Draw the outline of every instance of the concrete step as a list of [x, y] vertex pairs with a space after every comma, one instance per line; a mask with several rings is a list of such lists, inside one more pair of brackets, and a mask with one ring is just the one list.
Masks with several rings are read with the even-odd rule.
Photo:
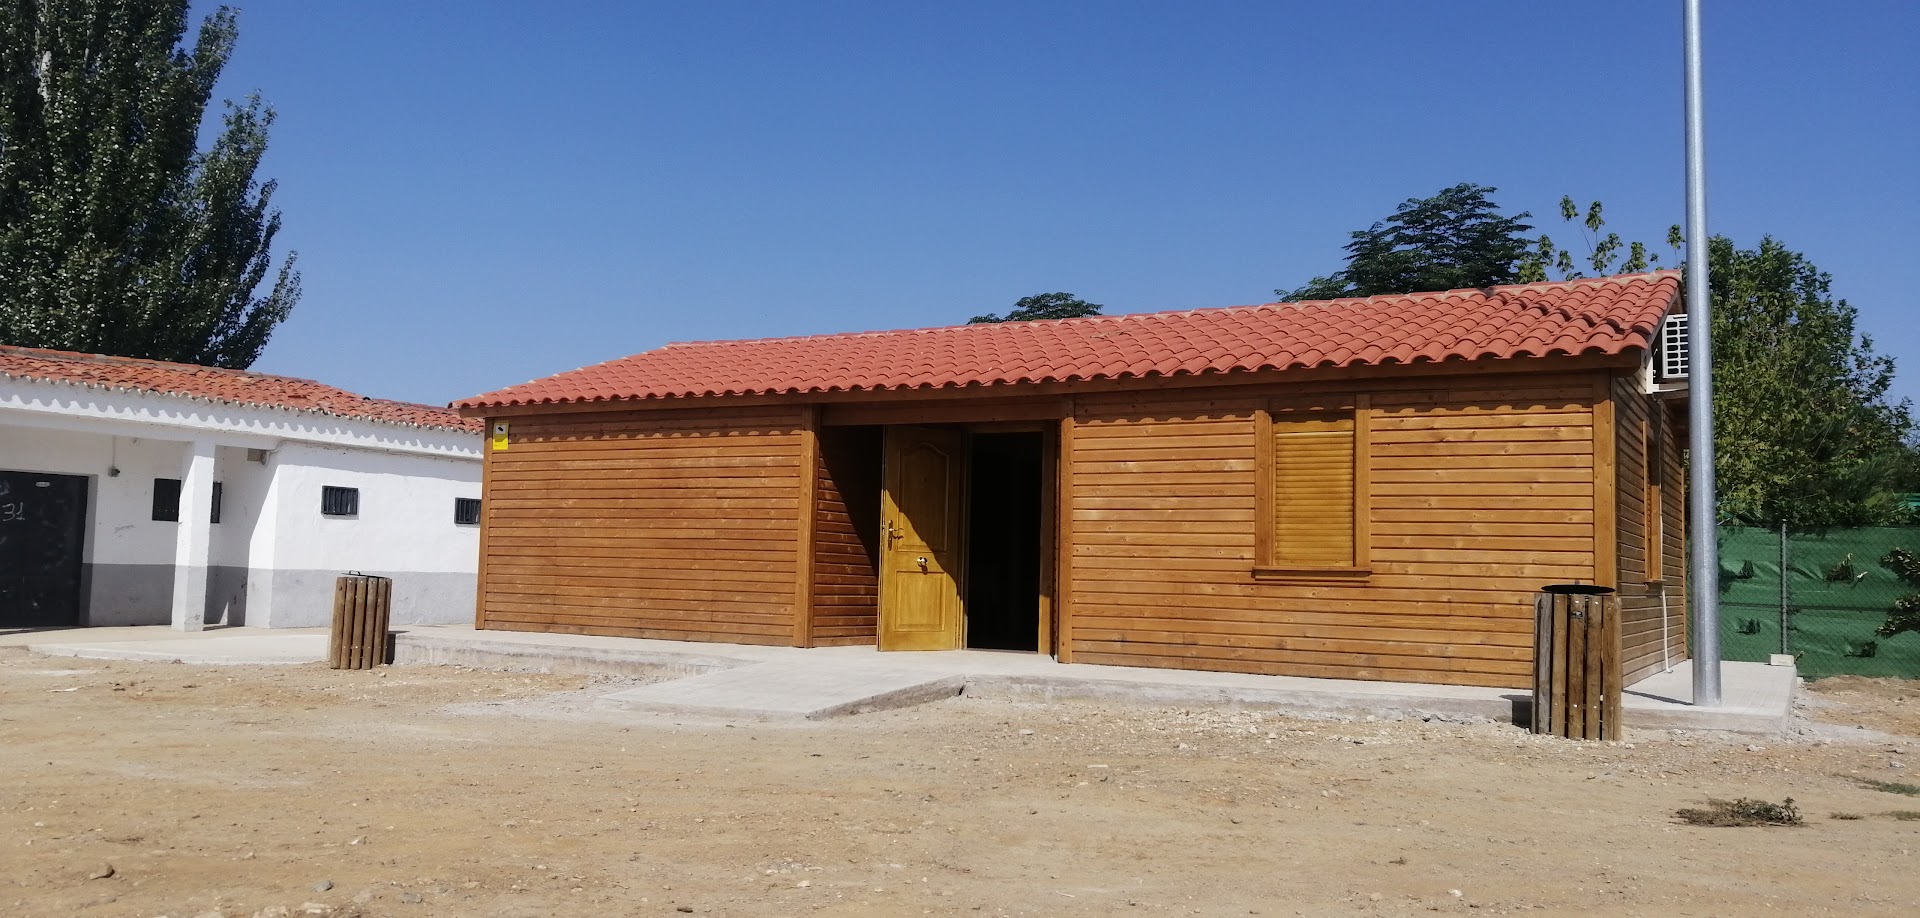
[[[395, 633], [393, 664], [454, 665], [501, 671], [616, 676], [632, 678], [677, 679], [748, 665], [750, 661], [719, 654], [701, 653], [698, 645], [678, 644], [674, 650], [659, 650], [634, 640], [623, 647], [612, 641], [564, 640], [530, 641], [516, 632], [446, 632], [415, 626]], [[557, 635], [548, 637], [561, 639], [578, 636]]]

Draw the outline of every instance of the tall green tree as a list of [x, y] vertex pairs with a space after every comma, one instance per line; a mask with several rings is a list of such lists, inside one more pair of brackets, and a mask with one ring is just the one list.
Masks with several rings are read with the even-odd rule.
[[[1897, 494], [1913, 463], [1911, 407], [1887, 398], [1896, 371], [1892, 358], [1876, 353], [1870, 339], [1856, 332], [1857, 310], [1830, 295], [1831, 277], [1774, 238], [1766, 236], [1756, 249], [1739, 249], [1725, 236], [1709, 239], [1709, 296], [1712, 303], [1716, 458], [1720, 513], [1726, 518], [1754, 525], [1809, 530], [1897, 522], [1909, 514]], [[1605, 229], [1603, 203], [1594, 200], [1584, 211], [1563, 197], [1560, 216], [1578, 226], [1587, 252], [1579, 259], [1543, 234], [1520, 266], [1526, 280], [1548, 280], [1549, 269], [1564, 279], [1645, 271], [1660, 260], [1643, 242], [1628, 243]], [[1678, 253], [1685, 243], [1678, 224], [1668, 229], [1667, 243]]]
[[1871, 340], [1856, 330], [1857, 309], [1831, 295], [1831, 276], [1771, 236], [1754, 249], [1739, 249], [1728, 238], [1715, 236], [1709, 243], [1715, 382], [1716, 470], [1723, 514], [1745, 522], [1810, 529], [1891, 522], [1903, 513], [1894, 493], [1914, 427], [1909, 404], [1887, 399], [1896, 369], [1892, 357], [1876, 353]]
[[1491, 286], [1519, 282], [1518, 267], [1535, 242], [1528, 237], [1530, 213], [1505, 216], [1491, 198], [1498, 188], [1462, 183], [1423, 199], [1407, 199], [1390, 217], [1350, 234], [1346, 268], [1333, 274], [1314, 278], [1299, 288], [1274, 291], [1285, 302]]
[[[203, 151], [198, 139], [213, 88], [238, 39], [236, 13], [224, 6], [201, 21], [191, 48], [183, 44], [189, 20], [189, 0], [11, 0], [0, 12], [0, 342], [240, 368], [250, 366], [299, 298], [300, 284], [291, 253], [275, 272], [270, 249], [282, 219], [270, 206], [276, 183], [254, 180], [275, 114], [255, 96], [225, 106], [219, 131]], [[255, 295], [272, 274], [266, 294]]]
[[[1920, 482], [1920, 452], [1909, 404], [1888, 400], [1895, 364], [1856, 330], [1856, 309], [1831, 295], [1831, 277], [1771, 236], [1754, 249], [1739, 249], [1726, 237], [1713, 237], [1708, 247], [1714, 337], [1716, 466], [1722, 515], [1748, 523], [1805, 530], [1899, 521], [1913, 512], [1902, 508], [1896, 492]], [[1432, 198], [1408, 200], [1392, 218], [1353, 235], [1346, 269], [1291, 291], [1275, 291], [1290, 300], [1401, 293], [1645, 271], [1660, 262], [1652, 247], [1608, 231], [1601, 201], [1582, 208], [1566, 196], [1558, 209], [1586, 251], [1577, 255], [1545, 235], [1526, 239], [1528, 213], [1503, 217], [1486, 186], [1459, 185]], [[1668, 230], [1666, 242], [1678, 253], [1685, 242], [1677, 225]]]
[[1104, 306], [1085, 301], [1068, 292], [1055, 292], [1034, 295], [1022, 298], [1016, 302], [1013, 309], [1003, 317], [996, 314], [975, 316], [969, 320], [969, 324], [980, 324], [1071, 318], [1100, 315]]

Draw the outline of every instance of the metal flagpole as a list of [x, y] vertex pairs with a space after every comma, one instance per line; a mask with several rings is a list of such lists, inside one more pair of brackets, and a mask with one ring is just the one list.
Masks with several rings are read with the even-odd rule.
[[1692, 550], [1688, 595], [1692, 609], [1692, 693], [1695, 706], [1718, 706], [1721, 702], [1721, 645], [1719, 633], [1719, 558], [1717, 532], [1709, 266], [1710, 239], [1706, 227], [1705, 175], [1703, 141], [1700, 0], [1684, 0], [1686, 211], [1686, 299], [1689, 334], [1690, 491], [1689, 496], [1690, 538]]

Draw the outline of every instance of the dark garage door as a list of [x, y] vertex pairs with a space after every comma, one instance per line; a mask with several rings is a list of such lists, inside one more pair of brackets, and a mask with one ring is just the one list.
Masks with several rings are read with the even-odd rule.
[[79, 624], [87, 485], [85, 477], [0, 471], [0, 628], [70, 626]]

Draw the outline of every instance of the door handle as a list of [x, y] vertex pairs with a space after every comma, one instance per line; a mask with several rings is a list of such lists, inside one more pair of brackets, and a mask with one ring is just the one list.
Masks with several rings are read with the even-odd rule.
[[884, 531], [886, 542], [886, 547], [891, 550], [894, 546], [894, 543], [904, 536], [901, 530], [889, 521], [884, 524]]
[[926, 557], [919, 557], [917, 560], [917, 564], [922, 572], [928, 572], [929, 559]]

